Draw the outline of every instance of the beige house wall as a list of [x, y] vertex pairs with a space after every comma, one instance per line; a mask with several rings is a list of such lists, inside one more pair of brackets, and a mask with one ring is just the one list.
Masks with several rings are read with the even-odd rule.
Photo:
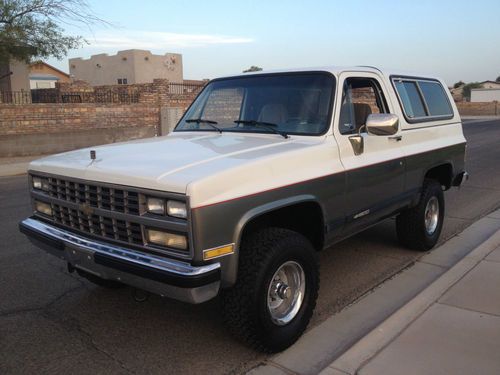
[[[11, 61], [7, 64], [5, 64], [0, 67], [0, 76], [6, 75], [4, 78], [0, 79], [0, 91], [30, 91], [29, 72], [29, 67], [26, 63], [17, 61]], [[10, 71], [12, 74], [6, 76]]]
[[23, 62], [16, 61], [10, 62], [10, 68], [13, 73], [11, 76], [11, 91], [30, 91], [29, 74], [30, 70], [29, 65]]
[[164, 55], [153, 55], [151, 52], [143, 50], [127, 50], [125, 51], [120, 51], [115, 55], [110, 56], [106, 54], [93, 55], [90, 59], [75, 58], [69, 60], [69, 64], [70, 74], [73, 79], [86, 81], [93, 85], [113, 85], [118, 83], [118, 79], [127, 79], [127, 84], [142, 83], [151, 83], [155, 78], [166, 79], [172, 82], [183, 82], [182, 55], [168, 53]]
[[164, 55], [153, 55], [148, 51], [134, 50], [134, 62], [136, 83], [141, 83], [152, 82], [153, 78], [167, 79], [171, 82], [183, 83], [183, 63], [181, 54], [176, 54], [168, 53]]

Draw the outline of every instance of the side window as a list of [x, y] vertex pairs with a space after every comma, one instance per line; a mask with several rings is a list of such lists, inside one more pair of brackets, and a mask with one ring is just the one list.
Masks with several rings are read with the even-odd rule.
[[369, 115], [373, 113], [387, 113], [387, 106], [385, 98], [384, 98], [378, 82], [373, 79], [363, 78], [347, 78], [344, 82], [340, 115], [339, 120], [339, 130], [341, 134], [356, 134], [362, 126], [366, 124], [366, 120]]
[[426, 116], [425, 108], [417, 87], [416, 82], [406, 81], [396, 81], [395, 85], [402, 102], [403, 107], [407, 116], [410, 118], [415, 118], [422, 117]]
[[431, 116], [445, 116], [453, 114], [450, 104], [447, 98], [443, 88], [440, 83], [436, 82], [426, 81], [419, 81], [419, 85]]
[[406, 79], [398, 78], [393, 80], [394, 85], [405, 114], [410, 122], [416, 122], [430, 120], [434, 117], [453, 116], [453, 111], [442, 85], [436, 81], [421, 79]]

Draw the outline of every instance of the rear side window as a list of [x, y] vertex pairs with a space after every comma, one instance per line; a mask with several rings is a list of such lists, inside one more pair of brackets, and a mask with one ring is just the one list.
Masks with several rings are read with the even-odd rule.
[[426, 116], [425, 108], [421, 97], [419, 93], [415, 82], [399, 81], [394, 84], [396, 84], [396, 89], [401, 99], [406, 115], [410, 118], [415, 118], [422, 117]]
[[428, 107], [431, 116], [443, 116], [452, 115], [452, 110], [445, 93], [440, 83], [427, 81], [422, 81], [418, 83]]
[[421, 79], [413, 79], [395, 78], [393, 83], [408, 121], [413, 122], [431, 121], [436, 118], [448, 118], [453, 116], [453, 112], [446, 94], [441, 84], [436, 81]]

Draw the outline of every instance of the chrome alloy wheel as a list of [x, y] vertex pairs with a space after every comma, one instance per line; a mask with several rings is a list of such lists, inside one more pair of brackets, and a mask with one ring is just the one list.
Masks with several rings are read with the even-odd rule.
[[428, 235], [432, 235], [435, 231], [438, 225], [439, 217], [439, 202], [437, 197], [433, 196], [428, 201], [426, 206], [424, 215], [425, 223], [425, 229]]
[[290, 322], [297, 314], [303, 302], [305, 291], [305, 274], [301, 265], [293, 261], [287, 261], [279, 267], [273, 276], [268, 288], [267, 301], [267, 306], [273, 323], [282, 326]]

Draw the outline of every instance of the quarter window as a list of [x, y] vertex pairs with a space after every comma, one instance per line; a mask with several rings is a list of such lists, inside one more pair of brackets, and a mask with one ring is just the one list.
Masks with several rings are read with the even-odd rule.
[[404, 81], [395, 81], [396, 89], [401, 99], [406, 115], [410, 118], [415, 118], [422, 117], [426, 116], [425, 108], [421, 97], [416, 86], [416, 82]]
[[436, 81], [421, 79], [413, 79], [395, 78], [393, 82], [406, 116], [409, 122], [416, 122], [432, 120], [435, 117], [448, 117], [453, 116], [453, 111], [446, 94], [441, 84]]
[[450, 106], [449, 102], [444, 91], [442, 87], [439, 83], [435, 82], [425, 81], [420, 81], [419, 85], [431, 116], [441, 116], [452, 115], [452, 110]]

